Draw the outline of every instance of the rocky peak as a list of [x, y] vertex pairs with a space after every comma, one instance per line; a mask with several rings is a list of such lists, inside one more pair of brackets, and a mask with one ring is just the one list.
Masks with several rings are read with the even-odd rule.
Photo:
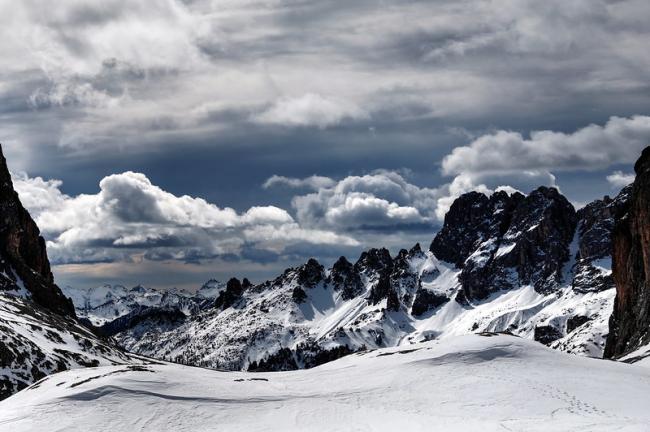
[[242, 283], [236, 278], [231, 278], [226, 285], [226, 289], [219, 294], [215, 301], [215, 307], [218, 309], [226, 309], [234, 305], [241, 298], [243, 294], [243, 290]]
[[359, 273], [356, 270], [354, 265], [348, 261], [345, 257], [341, 256], [334, 264], [329, 274], [328, 280], [333, 286], [335, 291], [341, 291], [341, 297], [345, 300], [349, 300], [357, 296], [363, 291], [363, 287]]
[[398, 266], [402, 267], [407, 264], [408, 264], [409, 252], [409, 251], [405, 249], [401, 249], [393, 261], [393, 266], [394, 268]]
[[555, 287], [562, 279], [562, 269], [565, 263], [569, 261], [570, 255], [570, 246], [575, 232], [577, 221], [575, 209], [569, 201], [554, 188], [540, 187], [528, 195], [516, 209], [509, 228], [504, 236], [504, 240], [517, 242], [506, 260], [516, 265], [520, 283], [533, 285], [538, 292], [547, 292]]
[[616, 221], [624, 211], [633, 187], [627, 186], [613, 199], [607, 196], [600, 200], [595, 200], [584, 207], [577, 212], [578, 223], [577, 227], [578, 241], [578, 249], [575, 257], [576, 261], [574, 271], [573, 288], [579, 292], [600, 291], [614, 287], [614, 281], [608, 265], [612, 254], [612, 242], [611, 237]]
[[616, 288], [616, 295], [613, 313], [610, 319], [610, 329], [605, 350], [605, 357], [609, 358], [622, 356], [650, 343], [650, 281], [648, 277], [650, 273], [650, 147], [646, 147], [635, 165], [636, 176], [628, 203], [621, 211], [625, 215], [616, 222], [612, 237], [613, 248], [612, 263], [612, 270]]
[[392, 271], [393, 261], [387, 248], [372, 248], [367, 251], [363, 251], [355, 265], [355, 269], [359, 272], [370, 271], [376, 273], [383, 273]]
[[421, 248], [420, 243], [416, 243], [408, 252], [409, 256], [412, 257], [424, 257], [425, 255]]
[[437, 258], [461, 267], [466, 259], [472, 252], [483, 231], [485, 223], [489, 216], [488, 212], [489, 200], [487, 196], [478, 192], [469, 192], [456, 199], [445, 216], [443, 227], [434, 238], [430, 246], [430, 250]]
[[393, 268], [390, 277], [390, 285], [389, 300], [393, 310], [397, 310], [401, 304], [406, 308], [409, 308], [413, 302], [416, 292], [420, 286], [420, 280], [418, 272], [413, 268], [412, 263], [413, 259], [425, 257], [418, 244], [409, 251], [405, 249], [400, 250], [393, 263]]
[[35, 302], [52, 311], [64, 315], [75, 316], [74, 307], [71, 301], [65, 297], [54, 281], [46, 251], [45, 240], [40, 236], [40, 232], [37, 226], [21, 203], [17, 194], [14, 189], [8, 167], [0, 145], [0, 290], [13, 290], [18, 291], [24, 288]]
[[253, 284], [247, 278], [243, 278], [242, 283], [242, 288], [244, 291], [249, 289], [253, 287]]
[[644, 149], [640, 157], [635, 164], [634, 168], [636, 176], [645, 175], [650, 169], [650, 146]]
[[331, 270], [332, 272], [341, 273], [347, 273], [353, 269], [353, 264], [349, 262], [345, 256], [340, 256], [338, 260], [334, 263], [332, 268]]
[[523, 194], [517, 193], [510, 195], [504, 191], [499, 191], [489, 197], [479, 192], [469, 192], [456, 199], [445, 217], [443, 227], [435, 237], [430, 247], [430, 251], [439, 259], [454, 264], [460, 268], [464, 266], [466, 260], [476, 249], [481, 243], [487, 239], [502, 235], [509, 225], [513, 211], [524, 198]]
[[324, 268], [316, 259], [310, 258], [307, 263], [298, 268], [297, 273], [297, 280], [298, 284], [305, 287], [312, 288], [324, 279]]
[[[486, 298], [490, 293], [523, 285], [533, 285], [537, 291], [545, 293], [554, 289], [562, 279], [562, 270], [570, 255], [570, 247], [576, 227], [576, 216], [574, 207], [554, 188], [541, 187], [524, 196], [518, 193], [508, 195], [504, 192], [495, 193], [490, 199], [480, 201], [485, 208], [482, 212], [483, 220], [473, 224], [478, 233], [467, 232], [463, 227], [450, 227], [442, 236], [454, 240], [445, 247], [455, 247], [461, 251], [459, 257], [466, 255], [459, 278], [462, 288], [457, 297], [458, 302], [465, 303]], [[467, 242], [465, 238], [471, 238], [472, 246]]]
[[132, 292], [137, 293], [144, 293], [147, 291], [145, 287], [141, 285], [138, 285], [133, 287], [128, 291]]

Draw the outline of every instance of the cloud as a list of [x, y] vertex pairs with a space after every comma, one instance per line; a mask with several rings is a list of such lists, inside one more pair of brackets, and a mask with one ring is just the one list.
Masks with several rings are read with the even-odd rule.
[[325, 97], [318, 94], [308, 93], [299, 97], [289, 98], [282, 98], [277, 101], [268, 109], [260, 114], [254, 116], [254, 120], [260, 123], [287, 126], [315, 126], [323, 129], [329, 126], [337, 125], [347, 119], [351, 120], [368, 119], [368, 114], [352, 103], [341, 99]]
[[[509, 193], [521, 190], [530, 191], [541, 185], [557, 187], [555, 176], [546, 171], [534, 171], [491, 173], [465, 173], [455, 176], [452, 181], [435, 188], [420, 187], [407, 181], [399, 172], [387, 170], [377, 170], [369, 174], [358, 176], [348, 176], [332, 183], [327, 182], [313, 193], [293, 196], [292, 206], [295, 210], [297, 219], [304, 227], [324, 227], [340, 232], [363, 233], [382, 232], [384, 236], [389, 233], [412, 232], [431, 233], [439, 226], [454, 200], [463, 194], [472, 191], [476, 191], [490, 195], [496, 190], [504, 190]], [[304, 179], [292, 179], [294, 184], [304, 184], [309, 178]]]
[[607, 180], [613, 188], [622, 188], [634, 182], [635, 178], [635, 174], [631, 173], [624, 173], [621, 171], [615, 171], [606, 177]]
[[629, 118], [611, 117], [604, 126], [592, 124], [569, 134], [547, 130], [530, 132], [530, 138], [525, 138], [521, 133], [502, 130], [477, 138], [468, 146], [457, 147], [441, 161], [443, 174], [450, 175], [469, 172], [476, 173], [539, 169], [554, 170], [591, 170], [608, 167], [613, 164], [633, 162], [650, 140], [650, 117], [641, 115]]
[[[0, 70], [0, 140], [13, 167], [48, 178], [63, 178], [72, 196], [37, 196], [28, 207], [41, 211], [58, 246], [67, 240], [81, 259], [129, 259], [149, 247], [156, 256], [193, 257], [242, 250], [246, 209], [270, 198], [270, 192], [256, 189], [266, 178], [276, 197], [318, 195], [303, 201], [304, 222], [322, 221], [308, 228], [351, 234], [366, 246], [410, 241], [415, 230], [437, 225], [449, 202], [461, 192], [474, 189], [490, 191], [506, 184], [521, 190], [553, 182], [550, 175], [572, 167], [605, 166], [607, 158], [630, 160], [632, 126], [619, 135], [602, 124], [614, 114], [631, 123], [634, 114], [650, 112], [648, 24], [650, 5], [646, 0], [575, 0], [569, 5], [563, 0], [439, 1], [377, 1], [155, 0], [61, 1], [44, 13], [42, 1], [22, 0], [2, 9], [0, 16], [0, 57], [7, 59]], [[104, 194], [120, 198], [113, 204], [97, 197], [104, 191], [78, 196], [106, 173], [130, 170], [159, 174], [165, 169], [183, 164], [191, 166], [193, 183], [175, 176], [165, 177], [168, 190], [186, 190], [201, 197], [207, 184], [228, 184], [228, 191], [209, 192], [234, 208], [211, 209], [192, 199], [185, 203], [167, 199], [139, 178], [111, 179]], [[566, 152], [567, 157], [547, 157], [538, 149], [501, 157], [471, 144], [477, 138], [508, 150], [501, 140], [545, 145], [553, 139], [527, 136], [525, 130], [551, 131], [562, 143], [592, 121], [610, 132], [596, 131], [596, 142], [611, 134], [611, 152], [587, 145], [584, 152]], [[349, 173], [366, 173], [379, 166], [394, 169], [406, 166], [415, 170], [406, 182], [422, 190], [420, 199], [352, 184], [349, 191], [334, 191]], [[66, 225], [75, 218], [126, 227], [94, 240], [91, 228], [84, 248]], [[442, 179], [433, 164], [457, 145], [471, 148], [470, 157], [456, 159]], [[601, 192], [595, 180], [622, 166], [614, 166], [606, 172], [593, 172], [571, 199], [587, 201]], [[288, 211], [301, 230], [308, 229], [293, 208]], [[296, 179], [313, 171], [332, 179]], [[264, 247], [287, 250], [277, 238]], [[249, 223], [250, 229], [274, 223]], [[269, 180], [272, 174], [280, 174], [287, 179]], [[34, 195], [47, 186], [34, 184]], [[427, 188], [414, 185], [426, 177]], [[77, 211], [83, 200], [90, 210]], [[553, 155], [565, 153], [556, 144]], [[491, 128], [503, 133], [484, 134]]]
[[[496, 5], [478, 0], [455, 2], [400, 2], [388, 0], [378, 9], [374, 1], [249, 1], [113, 0], [91, 3], [72, 0], [58, 2], [56, 10], [43, 13], [41, 1], [24, 0], [0, 13], [0, 55], [10, 60], [0, 72], [0, 105], [11, 113], [2, 120], [19, 129], [17, 144], [44, 148], [55, 143], [69, 151], [109, 152], [116, 146], [132, 148], [174, 146], [252, 127], [328, 128], [343, 124], [367, 129], [369, 118], [379, 131], [387, 123], [418, 121], [443, 122], [445, 127], [467, 127], [469, 122], [481, 128], [516, 121], [540, 121], [555, 118], [573, 124], [586, 116], [649, 111], [646, 71], [650, 66], [646, 43], [650, 30], [642, 18], [650, 11], [644, 0], [627, 0], [613, 3], [606, 0], [578, 1], [567, 7], [563, 1], [505, 0]], [[426, 140], [430, 124], [420, 128], [405, 128], [397, 139], [406, 141], [415, 134]]]
[[451, 183], [445, 185], [440, 188], [444, 192], [444, 196], [437, 200], [436, 214], [438, 221], [443, 221], [445, 216], [455, 199], [468, 192], [475, 191], [490, 195], [494, 192], [502, 190], [510, 194], [523, 191], [524, 195], [542, 185], [559, 188], [554, 175], [544, 170], [538, 171], [530, 170], [532, 171], [510, 172], [505, 171], [494, 173], [463, 173], [454, 177]]
[[31, 213], [35, 217], [48, 210], [57, 209], [61, 209], [68, 197], [63, 194], [60, 190], [62, 183], [60, 180], [45, 180], [40, 177], [31, 178], [24, 172], [12, 173], [12, 178], [17, 190], [19, 190], [21, 202]]
[[293, 178], [284, 176], [274, 175], [265, 181], [262, 187], [266, 189], [278, 186], [284, 186], [292, 188], [306, 188], [316, 190], [331, 187], [335, 185], [336, 181], [328, 177], [315, 175], [304, 178]]
[[[475, 138], [469, 145], [456, 147], [442, 159], [442, 174], [455, 177], [448, 187], [448, 196], [441, 199], [437, 218], [443, 217], [453, 201], [460, 194], [471, 190], [490, 191], [486, 183], [495, 186], [499, 183], [509, 189], [514, 185], [519, 189], [527, 190], [543, 185], [558, 187], [552, 171], [592, 171], [606, 168], [612, 165], [633, 163], [650, 140], [650, 117], [637, 115], [629, 118], [612, 117], [602, 126], [594, 124], [581, 128], [572, 133], [566, 133], [548, 130], [532, 131], [528, 139], [518, 132], [501, 130]], [[615, 172], [606, 178], [616, 188], [630, 183], [633, 178], [620, 172]]]
[[272, 206], [255, 206], [240, 214], [230, 208], [221, 208], [200, 198], [174, 195], [153, 184], [144, 174], [131, 172], [109, 175], [100, 181], [98, 193], [72, 197], [61, 193], [61, 181], [30, 178], [26, 174], [13, 175], [16, 190], [48, 240], [48, 251], [54, 263], [75, 263], [129, 261], [142, 257], [155, 260], [163, 259], [196, 262], [201, 260], [241, 254], [245, 249], [250, 257], [250, 249], [279, 254], [289, 246], [298, 244], [358, 246], [358, 241], [348, 235], [341, 235], [329, 230], [303, 227], [285, 210]]
[[403, 176], [396, 172], [384, 170], [361, 176], [349, 176], [340, 180], [333, 185], [321, 187], [317, 192], [304, 195], [295, 196], [292, 201], [292, 205], [296, 211], [297, 218], [303, 226], [333, 228], [344, 231], [373, 230], [407, 230], [417, 228], [422, 230], [431, 229], [436, 206], [440, 193], [437, 189], [421, 188], [406, 181]]

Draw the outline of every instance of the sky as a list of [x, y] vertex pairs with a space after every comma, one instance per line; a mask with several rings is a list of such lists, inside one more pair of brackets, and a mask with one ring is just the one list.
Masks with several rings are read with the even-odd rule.
[[0, 139], [20, 197], [42, 230], [58, 284], [82, 287], [111, 283], [195, 289], [209, 278], [247, 277], [260, 282], [314, 256], [328, 267], [342, 254], [354, 261], [365, 248], [387, 246], [393, 253], [419, 242], [427, 248], [455, 197], [472, 190], [489, 193], [500, 188], [528, 192], [541, 185], [556, 186], [578, 207], [606, 194], [613, 195], [634, 179], [632, 165], [650, 138], [650, 3], [646, 0], [493, 0], [416, 1], [264, 0], [105, 0], [96, 2], [63, 0], [47, 6], [36, 0], [0, 1]]

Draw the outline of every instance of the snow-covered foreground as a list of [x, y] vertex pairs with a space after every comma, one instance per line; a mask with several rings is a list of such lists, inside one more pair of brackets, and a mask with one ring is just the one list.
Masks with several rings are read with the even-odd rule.
[[399, 348], [393, 348], [352, 355], [310, 370], [268, 373], [219, 372], [170, 364], [125, 367], [115, 366], [75, 370], [53, 375], [0, 403], [0, 429], [10, 431], [239, 431], [361, 431], [476, 430], [547, 431], [610, 430], [647, 431], [650, 419], [647, 403], [650, 398], [650, 368], [563, 354], [526, 339], [504, 335], [471, 335]]

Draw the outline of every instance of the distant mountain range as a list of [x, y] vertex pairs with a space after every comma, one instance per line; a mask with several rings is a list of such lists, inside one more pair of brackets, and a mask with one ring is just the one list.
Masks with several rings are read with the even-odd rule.
[[73, 301], [77, 315], [80, 319], [84, 319], [94, 326], [100, 327], [105, 324], [144, 308], [159, 308], [176, 309], [189, 316], [197, 313], [201, 310], [212, 306], [219, 293], [225, 289], [225, 284], [215, 280], [210, 280], [194, 293], [182, 289], [158, 290], [140, 285], [130, 288], [119, 285], [106, 285], [84, 289], [68, 287], [63, 288], [63, 293]]

